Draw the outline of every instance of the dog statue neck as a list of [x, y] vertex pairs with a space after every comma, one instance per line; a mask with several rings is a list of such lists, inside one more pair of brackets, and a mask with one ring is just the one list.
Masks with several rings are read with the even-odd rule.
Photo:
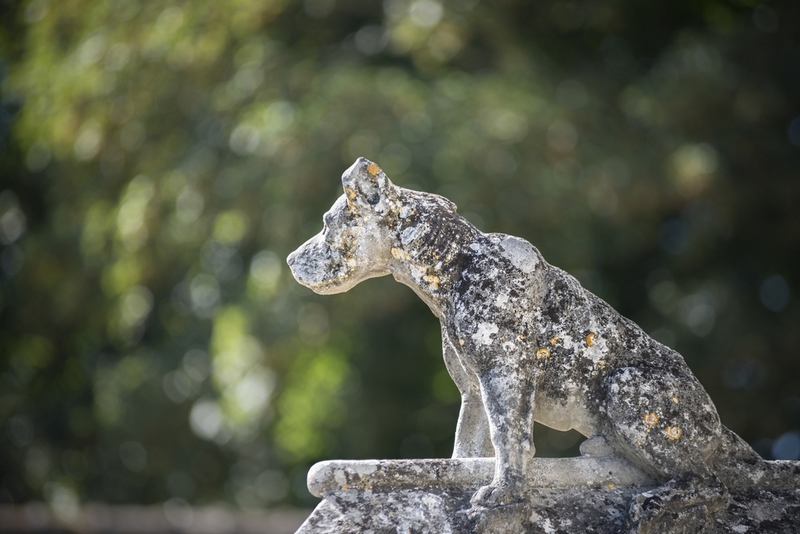
[[[412, 288], [415, 292], [430, 308], [435, 315], [440, 318], [452, 307], [454, 286], [458, 281], [471, 251], [469, 245], [481, 239], [483, 235], [479, 230], [449, 207], [442, 205], [432, 194], [429, 198], [423, 198], [424, 205], [414, 210], [401, 209], [395, 227], [396, 238], [391, 250], [390, 272], [396, 280]], [[419, 193], [408, 191], [416, 197]]]

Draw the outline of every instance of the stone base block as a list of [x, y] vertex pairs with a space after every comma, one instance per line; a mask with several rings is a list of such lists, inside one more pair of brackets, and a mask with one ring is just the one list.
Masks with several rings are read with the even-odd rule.
[[[530, 486], [524, 502], [495, 508], [471, 508], [470, 499], [476, 489], [492, 480], [493, 459], [390, 460], [334, 461], [318, 463], [309, 472], [309, 489], [323, 500], [296, 534], [463, 534], [474, 533], [611, 534], [620, 532], [632, 497], [656, 486], [652, 479], [624, 460], [616, 457], [579, 457], [563, 459], [539, 458], [531, 467]], [[704, 508], [685, 510], [661, 521], [658, 532], [663, 534], [800, 533], [800, 485], [786, 483], [787, 477], [757, 478], [763, 483], [752, 485], [753, 477], [740, 470], [736, 479], [724, 480], [729, 487], [731, 496], [728, 506], [711, 518]], [[763, 462], [762, 471], [782, 470], [789, 475], [800, 472], [800, 462]], [[731, 468], [726, 479], [738, 472]]]

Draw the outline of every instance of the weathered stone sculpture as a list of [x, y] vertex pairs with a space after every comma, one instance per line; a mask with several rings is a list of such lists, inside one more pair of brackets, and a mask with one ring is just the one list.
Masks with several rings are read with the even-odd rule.
[[[594, 461], [592, 469], [608, 470], [592, 479], [611, 488], [621, 480], [638, 489], [615, 494], [612, 528], [632, 533], [684, 531], [680, 524], [691, 524], [685, 532], [713, 531], [717, 516], [731, 517], [729, 503], [742, 501], [739, 494], [733, 500], [728, 486], [736, 485], [738, 470], [747, 470], [772, 488], [796, 489], [800, 480], [800, 462], [764, 462], [745, 442], [721, 424], [713, 402], [678, 353], [656, 341], [561, 269], [548, 264], [534, 246], [522, 239], [502, 234], [484, 234], [456, 213], [456, 206], [441, 196], [395, 187], [376, 164], [360, 157], [341, 177], [345, 193], [324, 216], [324, 230], [289, 256], [288, 262], [297, 281], [321, 294], [343, 293], [365, 279], [390, 274], [413, 289], [441, 321], [444, 360], [463, 397], [453, 455], [456, 459], [494, 456], [491, 482], [486, 479], [486, 459], [421, 464], [421, 472], [406, 464], [363, 467], [349, 484], [346, 467], [322, 466], [310, 475], [310, 485], [325, 495], [327, 480], [337, 481], [344, 489], [370, 486], [390, 479], [418, 481], [410, 486], [461, 479], [463, 483], [453, 485], [471, 493], [470, 506], [462, 506], [460, 518], [447, 523], [449, 530], [538, 531], [530, 502], [535, 501], [533, 421], [560, 430], [574, 429], [589, 438], [581, 448]], [[800, 512], [800, 493], [785, 496]], [[548, 468], [558, 470], [558, 460], [551, 460]], [[636, 474], [625, 478], [626, 465]], [[589, 527], [575, 524], [576, 532]]]

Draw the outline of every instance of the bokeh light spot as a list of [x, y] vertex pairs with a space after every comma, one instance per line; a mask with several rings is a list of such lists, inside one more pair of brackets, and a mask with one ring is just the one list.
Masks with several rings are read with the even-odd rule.
[[561, 153], [567, 153], [571, 152], [576, 148], [578, 141], [578, 133], [574, 126], [569, 122], [565, 120], [558, 120], [550, 125], [547, 130], [547, 142], [549, 147], [556, 152]]
[[434, 0], [415, 0], [411, 5], [409, 9], [409, 19], [416, 25], [425, 28], [433, 27], [443, 18], [444, 11], [442, 4]]
[[586, 89], [583, 84], [573, 79], [568, 79], [560, 82], [556, 89], [556, 98], [561, 105], [570, 109], [579, 109], [585, 106], [588, 101], [588, 95]]
[[206, 399], [202, 399], [193, 404], [190, 414], [190, 424], [193, 431], [198, 437], [208, 440], [213, 440], [221, 430], [223, 421], [222, 414], [216, 402]]
[[222, 243], [227, 244], [238, 244], [245, 236], [248, 229], [248, 223], [244, 213], [238, 210], [231, 210], [220, 213], [216, 218], [214, 224], [214, 237]]
[[775, 460], [796, 460], [800, 459], [800, 432], [796, 431], [790, 431], [783, 434], [774, 441], [772, 445], [772, 454]]
[[791, 143], [796, 147], [800, 148], [800, 116], [796, 116], [790, 123], [788, 129], [788, 136]]
[[767, 278], [761, 283], [759, 291], [759, 296], [762, 303], [766, 308], [776, 313], [781, 311], [786, 308], [790, 298], [790, 290], [785, 278], [779, 275], [774, 275]]
[[131, 471], [136, 472], [142, 472], [147, 465], [148, 454], [146, 449], [141, 443], [134, 441], [124, 441], [119, 448], [119, 456], [124, 466]]

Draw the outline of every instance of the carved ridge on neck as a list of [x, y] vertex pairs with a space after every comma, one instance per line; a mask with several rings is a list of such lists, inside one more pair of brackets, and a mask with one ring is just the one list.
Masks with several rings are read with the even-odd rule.
[[483, 234], [469, 222], [434, 196], [405, 190], [407, 201], [400, 204], [407, 206], [422, 206], [412, 212], [400, 213], [395, 222], [395, 242], [392, 249], [393, 262], [392, 273], [397, 280], [411, 287], [429, 306], [436, 315], [440, 315], [442, 307], [446, 307], [451, 300], [451, 293], [460, 276], [465, 257], [472, 253], [468, 245], [482, 238]]

